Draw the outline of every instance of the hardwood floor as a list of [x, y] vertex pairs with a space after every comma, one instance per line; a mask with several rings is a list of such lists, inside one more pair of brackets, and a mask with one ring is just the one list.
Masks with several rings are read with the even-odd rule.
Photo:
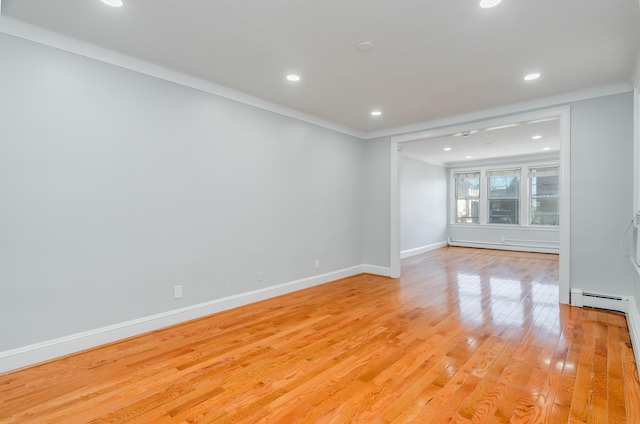
[[403, 261], [403, 278], [396, 280], [368, 275], [353, 277], [243, 307], [0, 376], [0, 423], [95, 423], [112, 422], [169, 423], [186, 422], [265, 423], [640, 423], [640, 388], [625, 318], [622, 314], [558, 305], [557, 256], [551, 255], [457, 248], [445, 248]]

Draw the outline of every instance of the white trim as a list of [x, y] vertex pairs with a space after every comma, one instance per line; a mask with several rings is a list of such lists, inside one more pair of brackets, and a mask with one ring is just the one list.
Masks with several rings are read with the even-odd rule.
[[[107, 49], [31, 25], [9, 17], [2, 16], [0, 0], [0, 33], [18, 37], [65, 51], [179, 84], [295, 119], [366, 140], [375, 138], [419, 131], [431, 128], [454, 125], [459, 123], [490, 119], [497, 116], [513, 114], [535, 109], [546, 108], [575, 101], [627, 92], [633, 89], [632, 83], [621, 83], [590, 88], [554, 96], [453, 116], [432, 120], [410, 125], [369, 132], [359, 130], [338, 124], [226, 87]], [[636, 69], [636, 86], [640, 86], [640, 69]], [[640, 55], [637, 62], [640, 68]]]
[[24, 39], [130, 70], [158, 78], [245, 104], [345, 134], [363, 139], [367, 136], [365, 132], [341, 125], [268, 101], [261, 99], [239, 91], [202, 79], [123, 54], [34, 26], [5, 16], [1, 22], [0, 32], [5, 34]]
[[640, 378], [640, 314], [634, 296], [629, 296], [625, 297], [626, 307], [626, 313], [627, 323], [631, 339], [631, 342], [636, 362], [638, 374]]
[[518, 244], [500, 243], [496, 243], [473, 241], [467, 241], [451, 240], [449, 243], [450, 246], [479, 248], [512, 251], [558, 254], [560, 249], [557, 247], [545, 247], [537, 245]]
[[560, 123], [560, 190], [559, 210], [560, 216], [559, 220], [560, 242], [559, 273], [559, 301], [563, 304], [568, 304], [570, 300], [570, 264], [571, 259], [570, 216], [571, 195], [570, 188], [571, 184], [570, 173], [571, 156], [570, 152], [571, 140], [571, 113], [570, 106], [565, 106], [559, 109]]
[[560, 224], [559, 229], [560, 233], [559, 284], [559, 303], [568, 304], [570, 299], [570, 147], [571, 140], [570, 127], [570, 106], [563, 106], [554, 108], [510, 115], [487, 120], [482, 122], [459, 122], [455, 125], [442, 128], [428, 128], [418, 133], [408, 134], [391, 137], [390, 146], [391, 160], [390, 209], [390, 259], [392, 275], [399, 276], [400, 272], [400, 250], [399, 246], [400, 232], [399, 212], [400, 206], [400, 193], [398, 173], [400, 169], [398, 150], [403, 142], [419, 140], [425, 138], [442, 136], [467, 130], [471, 126], [476, 127], [480, 125], [493, 126], [505, 125], [517, 121], [526, 121], [556, 117], [560, 118]]
[[403, 259], [414, 256], [419, 255], [431, 251], [444, 247], [448, 246], [447, 240], [442, 242], [436, 243], [415, 248], [404, 250], [399, 253], [401, 253], [400, 257]]
[[522, 226], [507, 224], [485, 224], [481, 225], [479, 224], [457, 223], [450, 223], [449, 226], [455, 228], [463, 228], [476, 229], [480, 228], [490, 230], [498, 230], [513, 229], [519, 231], [542, 232], [546, 232], [559, 233], [559, 226], [528, 225], [522, 225]]
[[[470, 113], [447, 117], [415, 124], [365, 133], [365, 139], [370, 139], [408, 133], [413, 141], [424, 137], [412, 138], [415, 132], [428, 131], [433, 128], [452, 126], [465, 122], [474, 123], [463, 127], [454, 132], [462, 132], [471, 129], [481, 121], [485, 121], [496, 117], [528, 112], [532, 110], [546, 108], [553, 108], [573, 102], [587, 99], [628, 92], [634, 89], [630, 83], [620, 83], [596, 87], [544, 98], [509, 105]], [[493, 125], [489, 126], [499, 126], [500, 124]]]
[[390, 194], [391, 203], [390, 208], [390, 263], [391, 277], [396, 278], [400, 278], [401, 274], [400, 239], [401, 224], [400, 221], [400, 175], [402, 155], [399, 153], [401, 146], [392, 137], [390, 145], [391, 151]]
[[626, 314], [628, 304], [625, 297], [591, 292], [587, 293], [580, 289], [571, 289], [571, 305], [578, 307], [589, 307], [608, 310], [618, 311]]
[[389, 267], [385, 267], [374, 265], [365, 264], [364, 266], [363, 264], [363, 273], [372, 274], [381, 276], [390, 277], [391, 275], [391, 270]]
[[[450, 227], [466, 226], [473, 228], [517, 229], [538, 230], [544, 228], [554, 228], [559, 231], [558, 226], [542, 226], [529, 223], [529, 208], [524, 206], [531, 200], [530, 179], [529, 173], [532, 168], [553, 167], [560, 167], [559, 158], [555, 160], [508, 162], [496, 164], [488, 162], [483, 165], [474, 164], [462, 167], [449, 168], [449, 198], [448, 207], [449, 213], [448, 220]], [[491, 171], [512, 170], [514, 174], [519, 176], [520, 184], [520, 193], [518, 197], [520, 204], [519, 224], [495, 224], [489, 223], [489, 206], [490, 202], [488, 186], [488, 178]], [[480, 192], [478, 206], [478, 224], [459, 223], [455, 222], [456, 218], [456, 189], [455, 178], [456, 174], [464, 174], [474, 173], [478, 175], [480, 186]]]
[[119, 340], [152, 331], [240, 306], [347, 277], [365, 273], [388, 276], [390, 269], [369, 265], [360, 265], [306, 278], [234, 295], [190, 306], [95, 329], [58, 338], [6, 351], [0, 352], [0, 373], [17, 369]]

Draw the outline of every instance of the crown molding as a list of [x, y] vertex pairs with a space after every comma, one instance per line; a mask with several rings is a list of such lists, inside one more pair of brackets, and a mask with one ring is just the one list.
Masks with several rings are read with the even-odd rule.
[[61, 50], [192, 88], [241, 103], [331, 130], [365, 140], [375, 138], [400, 135], [419, 131], [513, 114], [598, 97], [632, 91], [634, 85], [640, 88], [640, 51], [632, 80], [635, 79], [634, 84], [621, 83], [597, 87], [474, 112], [437, 119], [404, 126], [385, 129], [371, 132], [367, 132], [348, 127], [253, 96], [246, 93], [126, 55], [50, 31], [38, 27], [6, 16], [2, 16], [0, 0], [0, 33], [31, 41]]
[[348, 127], [302, 112], [220, 85], [123, 54], [34, 26], [12, 18], [0, 15], [0, 33], [31, 41], [68, 52], [137, 72], [185, 86], [291, 118], [362, 139], [366, 138], [364, 132]]
[[365, 139], [370, 139], [418, 132], [420, 131], [470, 122], [483, 120], [525, 112], [533, 110], [547, 108], [582, 100], [633, 91], [633, 86], [629, 83], [619, 83], [610, 85], [596, 87], [533, 100], [470, 113], [447, 117], [439, 119], [379, 131], [371, 132], [365, 134]]

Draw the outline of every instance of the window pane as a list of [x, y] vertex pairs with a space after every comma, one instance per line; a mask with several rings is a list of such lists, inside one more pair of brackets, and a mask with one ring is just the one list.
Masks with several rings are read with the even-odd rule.
[[519, 224], [519, 199], [489, 199], [489, 223], [494, 224]]
[[539, 197], [531, 200], [530, 225], [559, 225], [559, 199], [550, 197], [549, 198]]
[[479, 177], [456, 177], [456, 197], [460, 199], [479, 198]]
[[511, 197], [509, 198], [519, 197], [520, 180], [519, 175], [510, 175], [506, 176], [491, 176], [488, 178], [489, 188], [489, 198]]
[[558, 196], [559, 194], [558, 187], [559, 189], [559, 178], [557, 175], [547, 176], [537, 176], [533, 175], [531, 179], [531, 197], [548, 196]]
[[456, 223], [478, 223], [478, 216], [479, 200], [475, 199], [458, 199], [457, 204]]

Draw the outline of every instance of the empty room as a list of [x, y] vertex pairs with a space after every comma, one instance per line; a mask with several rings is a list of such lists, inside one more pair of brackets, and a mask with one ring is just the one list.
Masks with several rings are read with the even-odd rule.
[[459, 0], [442, 2], [334, 1], [0, 0], [0, 422], [5, 423], [601, 423], [640, 423], [640, 2], [636, 0], [584, 1]]

